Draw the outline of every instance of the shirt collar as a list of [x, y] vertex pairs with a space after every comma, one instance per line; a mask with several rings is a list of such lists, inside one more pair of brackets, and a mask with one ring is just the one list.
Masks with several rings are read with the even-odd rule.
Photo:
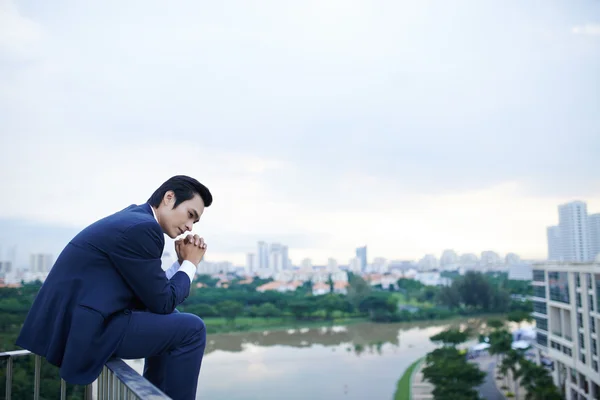
[[152, 213], [156, 221], [158, 222], [158, 220], [156, 216], [154, 208], [151, 206], [150, 206]]

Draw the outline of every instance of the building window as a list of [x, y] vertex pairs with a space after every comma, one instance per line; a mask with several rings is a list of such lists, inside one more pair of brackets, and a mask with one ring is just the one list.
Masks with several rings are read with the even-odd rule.
[[596, 327], [595, 318], [592, 316], [590, 316], [590, 329], [592, 333], [596, 333]]
[[590, 294], [589, 297], [589, 302], [588, 302], [590, 309], [590, 311], [594, 311], [594, 308], [593, 295]]
[[597, 355], [597, 343], [596, 339], [592, 338], [591, 340], [592, 352], [593, 355]]
[[568, 272], [549, 272], [549, 277], [550, 299], [554, 301], [562, 302], [568, 304], [570, 303], [570, 298], [568, 284]]
[[579, 333], [579, 348], [581, 349], [585, 349], [584, 337], [582, 333]]
[[599, 369], [598, 366], [598, 362], [594, 360], [592, 362], [592, 367], [597, 373]]
[[547, 315], [547, 307], [545, 302], [535, 301], [534, 300], [533, 305], [534, 312], [542, 314]]
[[533, 286], [533, 293], [534, 297], [545, 298], [546, 298], [546, 290], [544, 286]]
[[578, 308], [582, 307], [582, 302], [581, 293], [577, 293], [576, 296], [576, 304]]
[[536, 328], [541, 330], [548, 331], [548, 327], [547, 320], [546, 318], [534, 317], [536, 324]]
[[536, 335], [536, 342], [540, 345], [546, 347], [548, 342], [547, 336], [546, 334], [538, 333]]
[[600, 311], [600, 274], [595, 274], [596, 290], [596, 299], [597, 303], [596, 304], [596, 309]]
[[576, 287], [580, 288], [579, 287], [581, 286], [580, 281], [580, 275], [579, 273], [575, 273], [576, 279]]
[[583, 328], [583, 317], [581, 313], [578, 313], [577, 316], [578, 326], [579, 328]]
[[592, 274], [588, 273], [586, 273], [586, 281], [587, 287], [588, 289], [592, 289]]
[[533, 270], [533, 281], [540, 282], [545, 282], [545, 271], [543, 270]]

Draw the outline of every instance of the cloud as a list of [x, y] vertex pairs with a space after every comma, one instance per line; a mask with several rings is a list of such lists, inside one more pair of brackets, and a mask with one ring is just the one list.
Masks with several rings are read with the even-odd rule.
[[588, 24], [584, 25], [575, 26], [572, 28], [572, 32], [577, 35], [599, 36], [600, 36], [600, 24]]
[[[600, 59], [594, 41], [579, 39], [567, 29], [598, 11], [597, 5], [565, 6], [555, 2], [541, 9], [524, 3], [508, 9], [500, 1], [459, 5], [421, 1], [390, 2], [376, 6], [359, 1], [236, 3], [236, 7], [187, 1], [166, 9], [161, 1], [86, 3], [62, 0], [50, 7], [36, 2], [0, 3], [0, 149], [0, 178], [10, 196], [0, 198], [0, 216], [79, 227], [134, 202], [144, 202], [157, 185], [175, 172], [196, 176], [215, 191], [215, 205], [206, 213], [198, 229], [213, 239], [212, 252], [243, 261], [243, 251], [254, 249], [256, 238], [289, 243], [291, 257], [324, 260], [329, 254], [345, 262], [357, 245], [367, 243], [375, 253], [391, 257], [418, 257], [421, 252], [453, 246], [478, 251], [496, 241], [499, 249], [518, 248], [526, 254], [543, 255], [545, 244], [541, 218], [523, 223], [523, 232], [538, 232], [533, 243], [482, 221], [465, 224], [443, 214], [455, 196], [495, 222], [495, 214], [468, 197], [488, 192], [487, 202], [498, 196], [508, 204], [524, 201], [535, 215], [535, 202], [546, 205], [548, 219], [554, 218], [551, 202], [576, 197], [592, 202], [600, 196], [598, 171]], [[456, 227], [456, 235], [444, 222], [449, 217]]]

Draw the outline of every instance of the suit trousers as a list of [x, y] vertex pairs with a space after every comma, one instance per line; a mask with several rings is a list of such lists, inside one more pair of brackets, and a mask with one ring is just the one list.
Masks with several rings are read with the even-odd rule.
[[206, 330], [203, 320], [193, 314], [179, 313], [176, 309], [174, 313], [164, 315], [141, 311], [133, 311], [125, 336], [113, 356], [124, 359], [136, 359], [145, 358], [144, 377], [174, 400], [195, 400], [198, 378], [206, 343]]

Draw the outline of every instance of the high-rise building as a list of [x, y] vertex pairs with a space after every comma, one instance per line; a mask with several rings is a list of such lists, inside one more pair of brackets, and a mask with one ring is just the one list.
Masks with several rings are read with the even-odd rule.
[[536, 359], [539, 364], [542, 359], [551, 359], [553, 363], [552, 373], [555, 386], [564, 387], [567, 400], [600, 398], [599, 342], [600, 320], [600, 263], [564, 263], [548, 262], [533, 265], [533, 287], [533, 317], [536, 323]]
[[489, 250], [487, 251], [483, 251], [481, 254], [481, 264], [484, 265], [490, 265], [497, 264], [501, 262], [501, 258], [496, 252]]
[[53, 258], [51, 254], [44, 254], [39, 253], [35, 254], [30, 254], [30, 272], [36, 274], [45, 274], [49, 273], [53, 265]]
[[588, 239], [589, 236], [588, 225], [587, 204], [581, 201], [576, 201], [564, 204], [558, 206], [559, 214], [559, 223], [561, 242], [561, 251], [562, 261], [583, 262], [590, 261], [589, 251], [590, 251]]
[[278, 243], [273, 243], [270, 245], [269, 260], [269, 269], [275, 272], [279, 272], [283, 270], [284, 266], [287, 262], [287, 254], [284, 259], [283, 248], [284, 246]]
[[454, 265], [458, 263], [458, 256], [457, 254], [454, 250], [450, 249], [446, 249], [448, 250], [444, 250], [441, 256], [440, 261], [440, 266], [444, 267], [447, 266]]
[[252, 253], [248, 253], [246, 257], [246, 269], [248, 272], [249, 273], [254, 273], [256, 268], [256, 254]]
[[596, 260], [596, 258], [600, 253], [600, 213], [596, 214], [592, 214], [588, 216], [589, 242], [589, 256], [590, 260]]
[[269, 252], [268, 245], [267, 243], [263, 241], [259, 241], [257, 250], [258, 266], [259, 269], [268, 269], [269, 267]]
[[514, 253], [507, 253], [505, 257], [505, 264], [510, 265], [515, 265], [520, 264], [521, 261], [520, 256]]
[[360, 264], [361, 272], [365, 272], [366, 269], [368, 264], [367, 257], [367, 246], [363, 246], [356, 249], [356, 257], [360, 260]]
[[282, 269], [286, 270], [291, 268], [291, 264], [289, 260], [289, 255], [288, 246], [283, 245], [281, 246], [282, 262]]
[[466, 266], [470, 266], [474, 265], [478, 263], [478, 258], [476, 254], [472, 253], [466, 253], [461, 255], [459, 261], [461, 265]]
[[553, 261], [562, 261], [562, 248], [560, 230], [560, 226], [548, 226], [547, 229], [547, 236], [548, 256], [548, 260]]

